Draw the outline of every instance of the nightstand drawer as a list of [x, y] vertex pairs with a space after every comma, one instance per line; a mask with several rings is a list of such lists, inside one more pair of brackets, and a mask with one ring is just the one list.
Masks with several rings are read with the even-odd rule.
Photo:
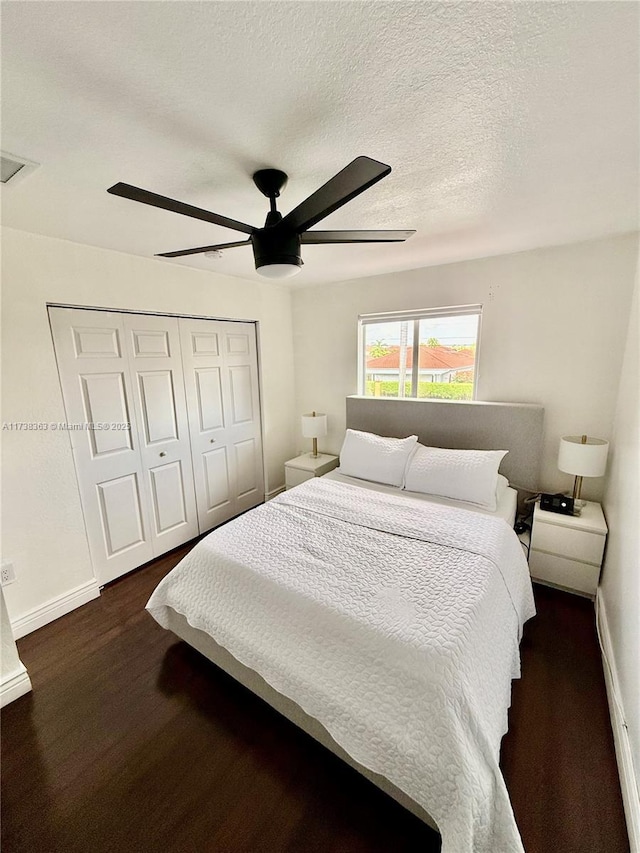
[[605, 537], [596, 533], [591, 533], [554, 524], [541, 523], [534, 521], [532, 540], [532, 549], [558, 554], [569, 559], [592, 564], [599, 567], [601, 563], [604, 549]]
[[584, 593], [591, 596], [595, 595], [597, 588], [600, 571], [600, 566], [589, 565], [552, 554], [543, 553], [532, 549], [529, 556], [529, 565], [532, 578]]
[[314, 473], [310, 471], [307, 471], [290, 467], [285, 467], [285, 484], [287, 489], [292, 488], [310, 479], [314, 478]]
[[285, 484], [287, 489], [295, 487], [315, 477], [320, 477], [337, 467], [339, 463], [339, 458], [333, 455], [321, 453], [316, 458], [309, 454], [302, 454], [292, 459], [288, 460], [285, 464]]

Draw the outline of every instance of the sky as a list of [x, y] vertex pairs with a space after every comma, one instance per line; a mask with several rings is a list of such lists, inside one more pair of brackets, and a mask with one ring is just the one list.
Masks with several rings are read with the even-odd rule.
[[[428, 338], [435, 338], [444, 346], [471, 344], [476, 342], [478, 320], [477, 316], [466, 316], [461, 316], [420, 320], [420, 341], [425, 344]], [[365, 345], [381, 340], [384, 344], [399, 345], [401, 322], [396, 322], [370, 323], [365, 324]], [[411, 329], [409, 329], [409, 343], [411, 343]]]

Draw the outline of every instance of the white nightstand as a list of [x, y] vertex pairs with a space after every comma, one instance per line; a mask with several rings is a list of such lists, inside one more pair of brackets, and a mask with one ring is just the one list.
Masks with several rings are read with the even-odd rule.
[[569, 516], [540, 509], [539, 504], [535, 505], [529, 560], [530, 572], [533, 579], [591, 597], [595, 596], [599, 578], [606, 537], [608, 530], [600, 503], [587, 502], [579, 516]]
[[285, 488], [289, 489], [315, 477], [319, 477], [327, 473], [338, 466], [339, 457], [327, 454], [319, 454], [314, 458], [310, 453], [306, 453], [285, 462]]

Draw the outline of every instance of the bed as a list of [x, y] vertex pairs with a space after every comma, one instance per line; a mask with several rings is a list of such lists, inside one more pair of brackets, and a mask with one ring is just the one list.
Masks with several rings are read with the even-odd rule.
[[[522, 846], [498, 764], [500, 740], [506, 729], [512, 679], [519, 676], [519, 643], [524, 622], [534, 614], [530, 579], [522, 549], [512, 529], [517, 495], [510, 487], [502, 490], [492, 510], [408, 490], [400, 485], [382, 484], [349, 475], [348, 467], [293, 489], [211, 533], [160, 583], [147, 605], [150, 614], [354, 767], [442, 834], [442, 853], [522, 853]], [[510, 452], [525, 440], [520, 460], [511, 460], [511, 476], [531, 481], [532, 433], [541, 435], [542, 409], [527, 406], [494, 410], [502, 425], [485, 441], [478, 432], [475, 440]], [[398, 407], [377, 430], [405, 441], [407, 416]], [[445, 414], [463, 420], [472, 433], [478, 403]], [[358, 415], [346, 413], [350, 431], [362, 429], [362, 404], [357, 400]], [[510, 433], [509, 424], [520, 419], [524, 410], [529, 427]], [[411, 410], [421, 414], [420, 438], [424, 439], [425, 408]], [[429, 410], [440, 426], [443, 415]]]

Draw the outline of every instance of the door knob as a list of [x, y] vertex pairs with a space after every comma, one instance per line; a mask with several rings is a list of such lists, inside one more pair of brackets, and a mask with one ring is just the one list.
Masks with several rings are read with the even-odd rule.
[[164, 457], [166, 456], [166, 452], [165, 451], [161, 451], [159, 454], [160, 457]]
[[211, 438], [210, 441], [210, 443], [215, 443], [216, 440], [213, 438]]

